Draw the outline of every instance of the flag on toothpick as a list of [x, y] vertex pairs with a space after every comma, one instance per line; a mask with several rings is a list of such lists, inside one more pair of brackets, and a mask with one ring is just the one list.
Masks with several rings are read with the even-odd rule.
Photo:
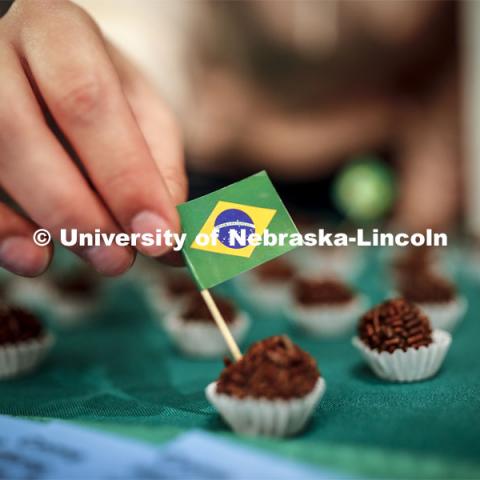
[[290, 235], [298, 232], [290, 216], [273, 186], [266, 172], [260, 172], [236, 183], [178, 206], [183, 231], [187, 236], [183, 252], [187, 265], [201, 290], [208, 289], [289, 251], [296, 248], [288, 244], [272, 246], [258, 245], [252, 234], [263, 235], [268, 228], [268, 233]]

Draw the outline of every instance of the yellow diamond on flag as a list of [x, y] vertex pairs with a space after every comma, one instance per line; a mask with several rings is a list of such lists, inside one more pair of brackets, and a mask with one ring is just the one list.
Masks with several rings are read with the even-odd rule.
[[218, 201], [205, 223], [199, 232], [190, 248], [221, 254], [237, 256], [249, 258], [257, 246], [249, 244], [248, 237], [252, 234], [262, 235], [276, 213], [274, 209], [265, 208], [224, 201]]

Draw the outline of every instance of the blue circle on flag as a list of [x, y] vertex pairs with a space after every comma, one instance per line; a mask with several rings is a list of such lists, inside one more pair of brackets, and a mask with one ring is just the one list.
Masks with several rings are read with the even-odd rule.
[[214, 225], [218, 235], [218, 240], [225, 246], [229, 248], [238, 249], [244, 248], [249, 245], [248, 240], [249, 235], [255, 233], [255, 226], [251, 218], [245, 212], [238, 209], [227, 209], [220, 213], [217, 217]]

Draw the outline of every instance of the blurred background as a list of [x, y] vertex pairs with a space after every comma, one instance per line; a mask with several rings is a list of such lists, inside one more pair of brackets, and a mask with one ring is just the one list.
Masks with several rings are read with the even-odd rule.
[[458, 226], [464, 212], [465, 198], [461, 101], [461, 63], [463, 48], [464, 10], [476, 8], [467, 2], [383, 1], [244, 1], [240, 2], [155, 0], [81, 0], [77, 1], [96, 19], [107, 36], [147, 71], [178, 115], [184, 130], [192, 198], [263, 168], [270, 173], [289, 207], [301, 217], [305, 212], [351, 223], [387, 221], [391, 225], [412, 230], [428, 227], [443, 229]]
[[[480, 122], [480, 1], [340, 1], [76, 0], [92, 15], [108, 38], [127, 53], [149, 75], [177, 115], [183, 129], [191, 199], [265, 168], [302, 232], [332, 227], [346, 233], [357, 224], [418, 232], [428, 227], [449, 232], [449, 249], [303, 248], [216, 287], [216, 300], [251, 320], [236, 338], [243, 352], [254, 341], [285, 333], [314, 357], [329, 384], [326, 398], [304, 436], [285, 442], [252, 441], [253, 446], [365, 478], [479, 478], [478, 411], [480, 407], [480, 375], [473, 373], [478, 352], [480, 296], [480, 241], [463, 244], [452, 233], [480, 232], [480, 138], [475, 131]], [[58, 249], [51, 270], [37, 279], [23, 279], [0, 270], [0, 298], [33, 310], [58, 339], [43, 368], [29, 378], [0, 382], [0, 414], [79, 420], [123, 435], [160, 443], [191, 427], [226, 434], [227, 428], [206, 401], [203, 390], [220, 373], [226, 347], [201, 302], [196, 301], [197, 289], [186, 269], [172, 269], [140, 255], [130, 273], [108, 281], [81, 264], [68, 250]], [[403, 290], [404, 285], [432, 298], [423, 300], [454, 332], [454, 342], [439, 377], [420, 384], [390, 385], [376, 379], [360, 361], [351, 344], [360, 306], [362, 311]], [[211, 358], [203, 358], [206, 342], [192, 341], [186, 323], [193, 319], [214, 330], [221, 347]], [[336, 304], [331, 292], [353, 294], [354, 312], [344, 323], [322, 310]], [[307, 330], [298, 306], [319, 314], [320, 328]], [[0, 13], [12, 2], [0, 0]], [[183, 329], [170, 328], [179, 318]]]

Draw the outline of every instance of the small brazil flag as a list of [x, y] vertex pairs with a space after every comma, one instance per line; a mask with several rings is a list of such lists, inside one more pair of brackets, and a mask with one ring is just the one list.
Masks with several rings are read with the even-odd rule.
[[295, 248], [288, 244], [268, 246], [251, 240], [257, 235], [257, 240], [267, 231], [276, 235], [283, 233], [290, 235], [298, 232], [290, 216], [265, 172], [261, 172], [243, 180], [204, 196], [190, 201], [178, 206], [183, 231], [188, 236], [183, 251], [187, 265], [200, 289], [210, 288], [256, 266], [281, 255]]

